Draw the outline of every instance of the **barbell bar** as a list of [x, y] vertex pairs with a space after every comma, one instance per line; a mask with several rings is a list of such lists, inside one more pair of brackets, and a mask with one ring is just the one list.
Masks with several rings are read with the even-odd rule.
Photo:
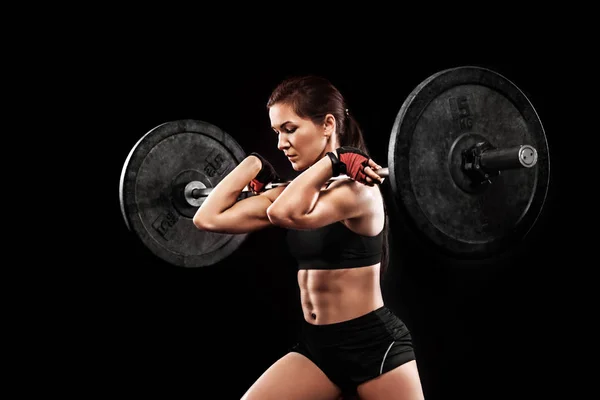
[[[469, 158], [469, 153], [464, 153], [463, 169], [466, 174], [471, 170], [477, 171], [485, 181], [489, 180], [489, 175], [498, 173], [499, 171], [518, 168], [530, 168], [534, 166], [537, 161], [537, 151], [531, 145], [519, 145], [504, 149], [488, 149], [481, 152], [478, 160], [473, 155], [473, 159]], [[198, 181], [193, 181], [188, 184], [184, 190], [183, 195], [186, 201], [195, 207], [200, 205], [197, 200], [207, 196], [212, 192], [213, 188], [208, 188]], [[287, 186], [291, 181], [273, 182], [269, 183], [265, 186], [265, 190], [269, 190], [281, 186]], [[381, 177], [386, 179], [389, 175], [389, 170], [387, 166], [375, 171]], [[326, 184], [342, 179], [349, 179], [345, 174], [329, 179]], [[247, 186], [241, 191], [249, 193], [252, 192]], [[482, 182], [475, 180], [475, 184], [479, 184]]]

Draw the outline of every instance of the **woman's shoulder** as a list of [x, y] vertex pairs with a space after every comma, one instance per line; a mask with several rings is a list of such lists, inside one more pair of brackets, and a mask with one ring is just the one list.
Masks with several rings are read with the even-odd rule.
[[342, 179], [331, 182], [325, 190], [334, 191], [340, 191], [345, 196], [355, 196], [357, 201], [366, 205], [371, 206], [377, 209], [382, 205], [383, 201], [382, 193], [378, 185], [370, 186], [355, 181], [350, 179]]
[[331, 182], [326, 188], [326, 190], [334, 190], [338, 188], [343, 188], [349, 192], [353, 193], [357, 195], [370, 197], [381, 198], [381, 193], [380, 189], [378, 185], [370, 186], [353, 180], [349, 178], [347, 179], [338, 179]]
[[343, 197], [356, 196], [353, 202], [361, 211], [358, 215], [341, 221], [347, 228], [358, 234], [366, 236], [375, 236], [382, 231], [385, 220], [385, 212], [384, 201], [381, 190], [378, 186], [368, 186], [352, 180], [335, 181], [329, 186], [329, 190], [341, 190]]

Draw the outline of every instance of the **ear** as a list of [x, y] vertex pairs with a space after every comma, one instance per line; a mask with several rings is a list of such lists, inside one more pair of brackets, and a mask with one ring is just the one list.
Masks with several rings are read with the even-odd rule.
[[335, 133], [336, 129], [336, 121], [335, 117], [331, 114], [327, 114], [324, 119], [324, 134], [329, 137], [330, 137]]

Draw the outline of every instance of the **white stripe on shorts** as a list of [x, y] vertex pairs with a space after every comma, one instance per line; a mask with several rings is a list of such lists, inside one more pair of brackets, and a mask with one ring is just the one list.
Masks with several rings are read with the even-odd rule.
[[388, 348], [383, 358], [380, 369], [380, 375], [382, 374], [383, 366], [388, 353], [395, 342], [396, 341], [393, 341]]

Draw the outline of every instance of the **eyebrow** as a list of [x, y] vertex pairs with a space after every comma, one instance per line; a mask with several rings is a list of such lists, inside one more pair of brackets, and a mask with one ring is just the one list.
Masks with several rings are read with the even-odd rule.
[[[292, 122], [290, 121], [286, 121], [278, 126], [280, 127], [278, 128], [282, 128], [287, 124]], [[274, 126], [272, 126], [272, 129], [276, 129], [276, 127]]]

